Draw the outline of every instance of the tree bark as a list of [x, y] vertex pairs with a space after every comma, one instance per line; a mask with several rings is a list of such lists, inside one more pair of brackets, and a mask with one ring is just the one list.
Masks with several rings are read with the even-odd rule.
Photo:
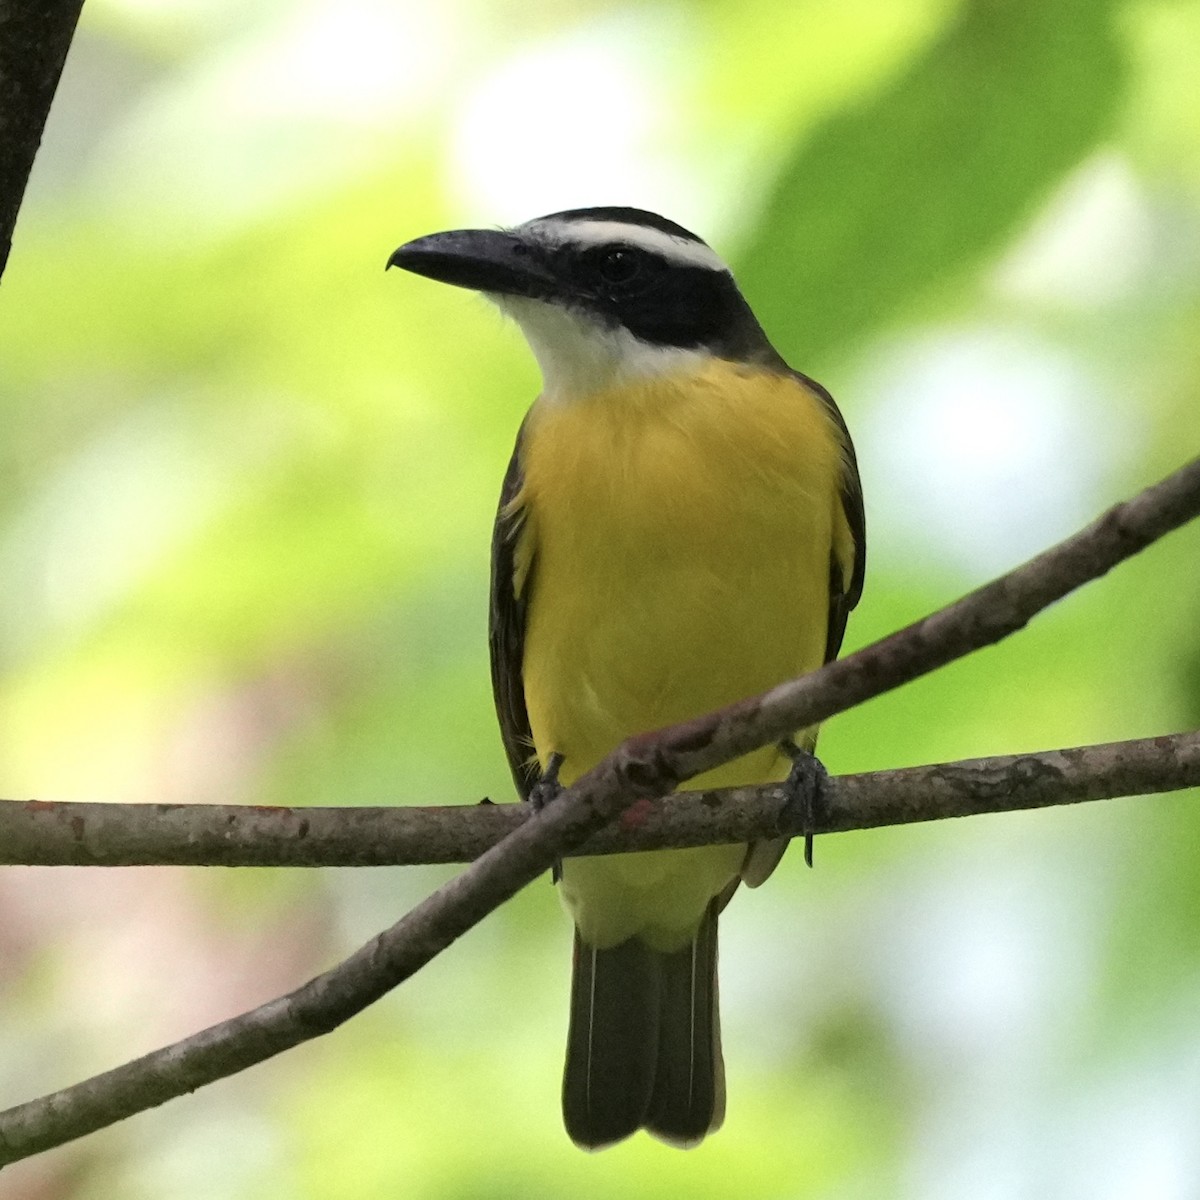
[[11, 250], [15, 224], [49, 112], [82, 8], [83, 0], [0, 0], [0, 277], [4, 271]]
[[[58, 866], [366, 867], [470, 862], [527, 822], [532, 815], [528, 805], [489, 803], [432, 807], [295, 808], [233, 805], [125, 804], [0, 801], [0, 864]], [[813, 816], [812, 833], [824, 834], [1169, 791], [1200, 785], [1200, 731], [1121, 742], [938, 764], [829, 778]], [[628, 811], [620, 822], [593, 835], [573, 853], [587, 855], [741, 842], [800, 834], [799, 814], [792, 811], [779, 784], [670, 795]]]

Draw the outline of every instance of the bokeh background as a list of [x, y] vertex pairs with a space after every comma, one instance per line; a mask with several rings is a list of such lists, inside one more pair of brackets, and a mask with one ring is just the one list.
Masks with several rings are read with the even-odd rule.
[[[0, 794], [16, 798], [316, 804], [460, 803], [512, 795], [491, 713], [485, 646], [487, 547], [496, 493], [514, 432], [539, 380], [517, 333], [477, 297], [381, 269], [399, 242], [444, 227], [512, 222], [577, 204], [640, 204], [697, 229], [727, 256], [778, 347], [838, 395], [862, 457], [871, 541], [867, 593], [848, 630], [851, 649], [890, 631], [1019, 561], [1197, 453], [1200, 438], [1200, 5], [1193, 0], [682, 0], [625, 4], [533, 0], [88, 0], [32, 182], [0, 300]], [[1200, 812], [1183, 794], [822, 839], [813, 873], [790, 857], [766, 889], [741, 895], [723, 920], [722, 991], [730, 1102], [725, 1129], [689, 1155], [638, 1138], [595, 1157], [570, 1146], [557, 1115], [571, 935], [549, 882], [532, 887], [400, 990], [343, 1030], [252, 1071], [2, 1174], [4, 1200], [224, 1200], [526, 1197], [1177, 1198], [1200, 1195]], [[449, 876], [446, 869], [333, 871], [5, 869], [0, 872], [0, 1104], [59, 1087], [266, 999], [330, 964]], [[1200, 529], [1189, 528], [1056, 607], [1011, 641], [829, 723], [822, 755], [838, 773], [1151, 734], [1200, 725]]]

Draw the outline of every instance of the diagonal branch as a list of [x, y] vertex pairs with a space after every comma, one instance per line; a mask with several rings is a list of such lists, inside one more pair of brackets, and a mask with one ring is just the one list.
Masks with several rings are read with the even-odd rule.
[[896, 688], [1021, 629], [1036, 614], [1085, 583], [1100, 576], [1162, 536], [1200, 515], [1200, 461], [1199, 457], [1131, 499], [1114, 506], [1081, 531], [952, 604], [866, 648], [800, 678], [715, 713], [633, 741], [645, 742], [670, 790], [680, 782]]
[[48, 115], [84, 0], [0, 0], [0, 277], [3, 273], [11, 248], [14, 227]]
[[846, 659], [705, 718], [630, 739], [568, 789], [560, 799], [485, 852], [471, 866], [342, 963], [284, 997], [79, 1084], [0, 1113], [0, 1165], [58, 1145], [245, 1068], [336, 1027], [416, 971], [499, 904], [638, 801], [665, 794], [684, 779], [824, 719], [1001, 638], [1023, 626], [1035, 613], [1200, 513], [1200, 459], [1117, 507], [1079, 534], [939, 612]]
[[[470, 862], [529, 821], [532, 810], [520, 804], [424, 807], [298, 808], [230, 805], [161, 805], [0, 801], [0, 864], [89, 866], [358, 867]], [[1200, 787], [1200, 731], [1081, 747], [970, 760], [829, 778], [811, 832], [823, 834]], [[671, 795], [627, 811], [620, 821], [595, 833], [573, 852], [588, 855], [742, 842], [798, 834], [778, 784]]]

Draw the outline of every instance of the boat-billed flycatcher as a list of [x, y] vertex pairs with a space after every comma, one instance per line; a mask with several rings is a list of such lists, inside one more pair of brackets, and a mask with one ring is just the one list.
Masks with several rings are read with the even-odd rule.
[[[768, 340], [723, 262], [701, 239], [669, 220], [634, 208], [608, 207], [555, 213], [506, 231], [452, 231], [419, 238], [397, 249], [388, 264], [485, 293], [520, 324], [542, 371], [544, 388], [522, 424], [503, 485], [492, 545], [490, 644], [493, 685], [504, 745], [520, 795], [545, 797], [556, 777], [567, 785], [632, 735], [692, 718], [809, 671], [835, 656], [864, 579], [864, 514], [854, 451], [840, 413], [825, 388], [788, 367]], [[561, 864], [561, 893], [577, 929], [563, 1104], [567, 1132], [582, 1147], [601, 1147], [643, 1128], [671, 1144], [694, 1145], [722, 1122], [725, 1099], [717, 1004], [717, 917], [742, 879], [752, 886], [768, 877], [784, 844], [764, 843], [570, 859]], [[796, 746], [766, 748], [689, 781], [689, 788], [708, 788], [787, 780]], [[811, 751], [815, 729], [796, 736]]]

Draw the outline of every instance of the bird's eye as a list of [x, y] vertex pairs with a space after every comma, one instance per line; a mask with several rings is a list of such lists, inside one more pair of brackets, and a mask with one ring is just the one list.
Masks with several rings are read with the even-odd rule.
[[623, 286], [632, 283], [639, 278], [643, 270], [643, 256], [633, 250], [621, 248], [605, 250], [596, 263], [598, 277], [603, 282], [611, 286]]

